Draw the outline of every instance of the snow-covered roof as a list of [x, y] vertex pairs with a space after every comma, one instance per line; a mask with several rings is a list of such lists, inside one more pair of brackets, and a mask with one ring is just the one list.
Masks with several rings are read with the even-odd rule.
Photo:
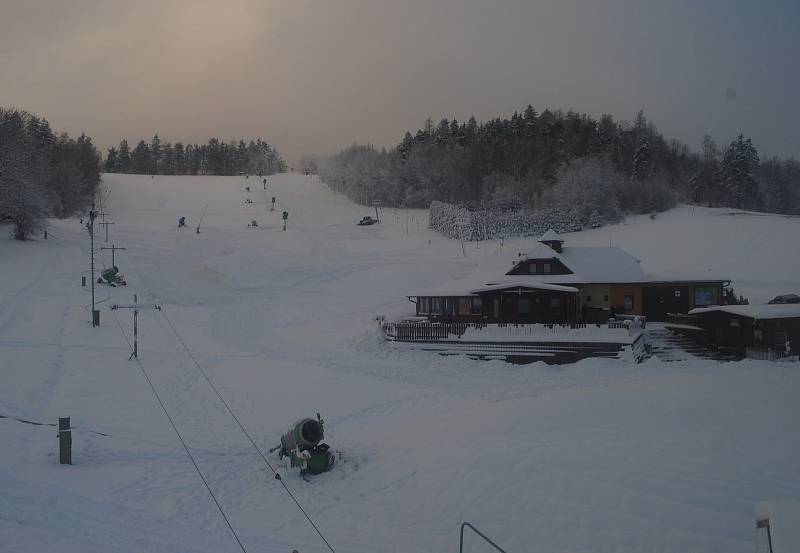
[[711, 312], [722, 312], [759, 320], [769, 319], [792, 318], [800, 318], [800, 304], [764, 304], [760, 305], [734, 305], [712, 306], [692, 309], [688, 314], [695, 315], [702, 315]]
[[706, 273], [698, 272], [684, 273], [673, 271], [667, 272], [647, 273], [648, 278], [647, 282], [657, 283], [661, 282], [666, 283], [670, 283], [691, 282], [695, 283], [710, 282], [723, 282], [730, 281], [730, 278], [708, 271]]
[[[569, 269], [573, 271], [574, 275], [562, 275], [573, 277], [568, 282], [581, 283], [610, 283], [643, 282], [650, 280], [642, 269], [638, 259], [623, 250], [616, 247], [564, 247], [560, 253], [543, 244], [538, 244], [525, 254], [527, 259], [558, 259]], [[561, 279], [553, 278], [561, 275], [545, 276], [547, 282], [561, 282]]]
[[479, 294], [485, 292], [509, 289], [517, 289], [521, 288], [543, 290], [555, 291], [571, 293], [579, 293], [578, 289], [574, 287], [542, 283], [518, 280], [508, 281], [487, 284], [471, 290], [471, 294]]
[[550, 242], [557, 241], [562, 242], [564, 241], [558, 233], [551, 229], [548, 229], [545, 233], [539, 240], [541, 242]]

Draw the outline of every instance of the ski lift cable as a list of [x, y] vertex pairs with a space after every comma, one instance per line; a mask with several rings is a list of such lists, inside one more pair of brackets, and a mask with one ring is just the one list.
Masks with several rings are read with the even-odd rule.
[[164, 310], [160, 311], [170, 328], [206, 381], [226, 408], [231, 417], [235, 420], [240, 429], [264, 462], [305, 517], [331, 552], [335, 553], [334, 549], [319, 528], [299, 502], [262, 451], [244, 427], [240, 420], [233, 411], [228, 403], [220, 393], [198, 361], [179, 334]]
[[[328, 540], [323, 534], [316, 523], [302, 506], [299, 501], [286, 484], [277, 471], [269, 461], [266, 456], [247, 431], [228, 403], [218, 390], [178, 332], [167, 315], [165, 309], [161, 309], [160, 312], [170, 328], [186, 352], [211, 388], [225, 407], [229, 414], [235, 421], [252, 446], [292, 500], [331, 552], [336, 552]], [[134, 261], [129, 252], [125, 250], [126, 257], [135, 265]], [[142, 285], [146, 288], [152, 297], [155, 296], [143, 280]], [[141, 368], [141, 363], [137, 358], [137, 360]]]
[[[156, 398], [188, 456], [220, 513], [243, 553], [248, 553], [244, 546], [219, 502], [205, 477], [202, 473], [195, 459], [165, 406], [147, 373], [140, 359], [136, 358], [135, 359], [153, 394]], [[124, 330], [117, 316], [113, 313], [115, 319], [125, 340], [132, 349], [133, 347]]]

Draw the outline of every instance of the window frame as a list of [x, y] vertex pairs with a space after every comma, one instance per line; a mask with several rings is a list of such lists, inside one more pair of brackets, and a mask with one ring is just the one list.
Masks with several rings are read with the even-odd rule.
[[[627, 311], [628, 310], [633, 310], [635, 304], [633, 295], [624, 295], [623, 298], [623, 309]], [[630, 300], [630, 302], [627, 301]]]

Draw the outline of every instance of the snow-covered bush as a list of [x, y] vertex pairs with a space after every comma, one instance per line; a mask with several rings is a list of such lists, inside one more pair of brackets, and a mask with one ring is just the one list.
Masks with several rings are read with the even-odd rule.
[[585, 158], [576, 160], [565, 166], [558, 172], [556, 184], [548, 193], [550, 206], [571, 212], [573, 221], [582, 226], [596, 227], [606, 223], [620, 221], [622, 214], [618, 193], [626, 179], [616, 171], [608, 161], [600, 158]]
[[463, 229], [463, 237], [467, 240], [475, 240], [505, 238], [519, 236], [540, 236], [550, 228], [558, 232], [570, 232], [582, 229], [584, 225], [575, 220], [574, 214], [568, 210], [553, 208], [530, 211], [521, 208], [493, 207], [480, 207], [472, 208], [436, 201], [431, 203], [429, 215], [429, 227], [451, 238], [459, 238]]

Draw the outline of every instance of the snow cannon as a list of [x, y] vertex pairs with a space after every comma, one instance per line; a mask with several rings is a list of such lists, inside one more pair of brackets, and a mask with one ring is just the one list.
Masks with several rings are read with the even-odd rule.
[[101, 272], [101, 276], [97, 279], [97, 283], [100, 284], [105, 283], [112, 287], [123, 286], [127, 284], [123, 276], [119, 273], [119, 269], [115, 266], [112, 267]]
[[330, 447], [321, 441], [324, 437], [324, 422], [317, 412], [317, 419], [305, 418], [295, 422], [287, 432], [281, 436], [281, 444], [279, 454], [279, 458], [289, 457], [291, 466], [301, 468], [301, 474], [318, 474], [329, 471], [335, 463], [335, 455], [329, 451]]

